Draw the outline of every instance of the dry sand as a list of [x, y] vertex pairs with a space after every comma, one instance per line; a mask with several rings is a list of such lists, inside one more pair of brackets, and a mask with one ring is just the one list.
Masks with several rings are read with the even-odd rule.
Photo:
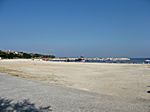
[[3, 72], [8, 73], [15, 76], [22, 77], [30, 79], [39, 80], [43, 82], [57, 84], [66, 87], [70, 87], [74, 88], [88, 91], [102, 94], [116, 96], [127, 100], [131, 100], [135, 101], [139, 100], [146, 101], [150, 102], [150, 94], [146, 92], [150, 91], [150, 65], [140, 64], [118, 64], [86, 63], [76, 63], [54, 62], [49, 62], [34, 60], [0, 60], [0, 72]]

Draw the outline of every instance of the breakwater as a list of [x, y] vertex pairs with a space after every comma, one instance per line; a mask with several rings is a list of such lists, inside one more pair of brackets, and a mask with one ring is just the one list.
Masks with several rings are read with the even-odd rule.
[[53, 58], [55, 59], [51, 59], [48, 61], [59, 62], [80, 62], [95, 63], [128, 63], [141, 64], [145, 63], [145, 60], [150, 59], [150, 58]]

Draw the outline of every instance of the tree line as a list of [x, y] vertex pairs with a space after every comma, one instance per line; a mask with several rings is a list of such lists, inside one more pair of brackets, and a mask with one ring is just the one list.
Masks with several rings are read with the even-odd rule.
[[27, 59], [34, 58], [55, 58], [55, 56], [53, 55], [46, 55], [34, 53], [30, 53], [20, 52], [12, 52], [4, 51], [0, 50], [0, 57], [3, 59], [10, 59], [23, 58]]

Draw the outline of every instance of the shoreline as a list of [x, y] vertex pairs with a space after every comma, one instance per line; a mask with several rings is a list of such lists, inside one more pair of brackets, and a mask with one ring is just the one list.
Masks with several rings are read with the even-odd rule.
[[58, 61], [50, 61], [52, 60], [48, 61], [45, 61], [41, 59], [33, 59], [35, 60], [31, 59], [1, 59], [0, 62], [14, 62], [21, 61], [22, 62], [23, 61], [28, 62], [26, 61], [37, 62], [50, 63], [60, 63], [67, 64], [65, 63], [72, 64], [70, 63], [75, 64], [115, 64], [113, 65], [117, 64], [118, 65], [119, 64], [124, 65], [122, 64], [127, 65], [148, 65], [150, 64], [142, 63], [121, 63], [107, 62], [72, 62]]

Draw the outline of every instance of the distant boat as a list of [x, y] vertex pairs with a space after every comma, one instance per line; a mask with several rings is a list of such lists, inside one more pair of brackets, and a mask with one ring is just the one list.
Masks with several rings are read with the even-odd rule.
[[144, 63], [149, 64], [150, 64], [150, 60], [145, 60]]

